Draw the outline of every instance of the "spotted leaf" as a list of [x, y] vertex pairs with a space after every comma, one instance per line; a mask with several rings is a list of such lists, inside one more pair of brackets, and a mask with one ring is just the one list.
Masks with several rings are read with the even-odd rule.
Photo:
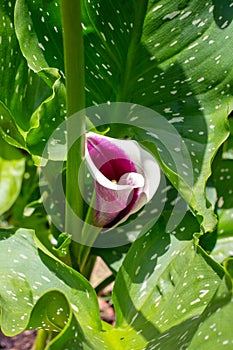
[[[29, 322], [32, 309], [36, 302], [43, 294], [52, 289], [57, 289], [64, 293], [68, 299], [74, 312], [78, 314], [78, 319], [82, 322], [82, 326], [92, 326], [97, 329], [101, 328], [98, 310], [98, 306], [94, 291], [90, 285], [83, 277], [51, 255], [45, 253], [42, 249], [39, 248], [34, 239], [32, 230], [23, 229], [19, 229], [13, 234], [7, 230], [1, 230], [1, 239], [0, 244], [2, 253], [0, 257], [1, 303], [2, 312], [1, 317], [1, 328], [5, 334], [11, 336], [24, 330]], [[88, 310], [85, 305], [89, 305]]]
[[[224, 269], [208, 256], [195, 242], [182, 240], [182, 234], [169, 235], [161, 232], [161, 221], [149, 232], [133, 244], [123, 263], [117, 276], [114, 291], [114, 304], [116, 312], [116, 326], [135, 330], [138, 334], [142, 335], [147, 342], [145, 349], [175, 349], [188, 348], [193, 339], [198, 338], [198, 331], [204, 322], [209, 323], [209, 315], [215, 315], [216, 309], [221, 305], [227, 309], [232, 307], [230, 301], [232, 291], [222, 279], [224, 275]], [[229, 328], [226, 335], [231, 341], [232, 337]], [[124, 298], [121, 296], [124, 289]], [[225, 326], [220, 326], [219, 331]], [[203, 336], [209, 333], [203, 332]]]

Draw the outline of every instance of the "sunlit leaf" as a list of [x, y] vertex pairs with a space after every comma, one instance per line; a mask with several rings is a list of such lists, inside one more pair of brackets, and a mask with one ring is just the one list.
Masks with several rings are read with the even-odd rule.
[[7, 211], [14, 203], [18, 196], [21, 188], [25, 166], [25, 160], [22, 154], [16, 149], [8, 145], [7, 143], [0, 139], [0, 215]]
[[83, 327], [91, 326], [100, 330], [100, 321], [97, 300], [94, 291], [88, 282], [78, 273], [55, 258], [44, 253], [36, 244], [34, 240], [32, 231], [25, 229], [18, 229], [15, 234], [6, 238], [6, 231], [1, 231], [2, 240], [0, 242], [1, 253], [0, 260], [0, 287], [2, 315], [1, 318], [1, 327], [4, 333], [8, 335], [14, 335], [25, 329], [29, 321], [32, 309], [36, 302], [44, 293], [53, 289], [57, 289], [64, 293], [71, 305], [74, 313], [80, 321]]
[[[206, 255], [203, 250], [191, 241], [183, 241], [178, 234], [174, 235], [162, 234], [160, 222], [151, 231], [133, 244], [117, 276], [114, 291], [114, 304], [117, 318], [116, 326], [135, 330], [144, 337], [148, 344], [147, 349], [179, 349], [188, 345], [197, 332], [198, 328], [208, 316], [207, 310], [221, 282], [223, 275], [223, 268]], [[220, 301], [225, 304], [224, 294]], [[124, 289], [124, 298], [120, 296]]]

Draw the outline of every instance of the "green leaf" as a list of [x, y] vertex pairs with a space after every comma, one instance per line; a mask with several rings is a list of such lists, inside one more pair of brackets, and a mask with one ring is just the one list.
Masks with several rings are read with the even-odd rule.
[[2, 158], [0, 158], [0, 195], [1, 199], [0, 204], [0, 214], [6, 212], [12, 205], [15, 201], [20, 191], [23, 176], [24, 172], [24, 167], [25, 161], [24, 159], [18, 160], [13, 160], [9, 161]]
[[[179, 0], [174, 6], [164, 0], [156, 4], [152, 1], [142, 0], [139, 6], [137, 1], [119, 2], [101, 0], [96, 4], [91, 1], [83, 1], [83, 28], [85, 47], [87, 106], [111, 101], [130, 102], [149, 107], [162, 114], [173, 125], [183, 138], [191, 156], [191, 169], [188, 170], [193, 173], [195, 183], [189, 205], [203, 220], [203, 231], [212, 231], [216, 225], [216, 218], [206, 202], [205, 189], [207, 180], [211, 173], [211, 162], [216, 152], [228, 135], [226, 119], [232, 104], [232, 76], [230, 52], [231, 48], [232, 28], [231, 17], [232, 9], [228, 2], [223, 6], [201, 3], [197, 0], [187, 1]], [[31, 68], [42, 76], [53, 67], [55, 71], [47, 79], [51, 87], [58, 70], [64, 71], [63, 66], [61, 24], [59, 3], [37, 1], [17, 0], [15, 10], [15, 24], [20, 47]], [[34, 118], [41, 121], [28, 137], [31, 152], [40, 155], [43, 147], [40, 143], [41, 138], [47, 141], [49, 133], [43, 115], [59, 115], [59, 110], [50, 105], [60, 106], [64, 98], [58, 96], [45, 107], [40, 108], [41, 117], [36, 114]], [[170, 176], [172, 170], [167, 152], [159, 154], [166, 175]], [[154, 139], [153, 141], [162, 151], [167, 147], [159, 142]], [[180, 189], [181, 195], [187, 198], [187, 190], [185, 186]], [[184, 184], [189, 182], [186, 175], [179, 174]], [[177, 179], [174, 173], [171, 179], [174, 187]], [[125, 123], [128, 119], [123, 116]], [[116, 121], [115, 115], [112, 121]], [[123, 117], [119, 116], [118, 121]]]
[[[165, 234], [161, 228], [165, 225], [161, 222], [156, 224], [154, 228], [134, 243], [130, 249], [117, 276], [114, 288], [113, 300], [117, 318], [116, 327], [131, 329], [142, 335], [147, 344], [147, 349], [153, 349], [157, 347], [161, 349], [179, 349], [187, 347], [202, 322], [203, 315], [221, 283], [225, 271], [196, 244], [191, 241], [182, 240], [182, 236]], [[189, 229], [184, 227], [181, 233]], [[124, 290], [124, 296], [121, 295]]]
[[[18, 229], [15, 234], [6, 239], [0, 241], [1, 254], [0, 259], [0, 282], [1, 305], [2, 311], [1, 328], [5, 334], [11, 336], [20, 332], [25, 329], [30, 319], [30, 313], [37, 300], [46, 292], [56, 289], [63, 293], [70, 302], [72, 309], [78, 320], [82, 323], [82, 327], [92, 327], [96, 329], [101, 329], [97, 299], [94, 290], [90, 285], [82, 276], [72, 269], [62, 263], [53, 256], [48, 254], [41, 250], [42, 246], [39, 248], [33, 237], [33, 231], [25, 229]], [[5, 235], [5, 231], [1, 231], [1, 235]]]
[[[216, 198], [215, 209], [218, 215], [217, 236], [217, 240], [216, 245], [214, 249], [211, 254], [214, 258], [221, 262], [228, 257], [232, 255], [233, 249], [233, 233], [232, 229], [233, 209], [233, 202], [232, 198], [233, 190], [233, 159], [224, 159], [227, 154], [223, 151], [222, 155], [222, 159], [218, 160], [215, 165], [213, 172], [212, 178], [213, 184], [216, 190]], [[226, 149], [225, 144], [224, 145], [223, 150]]]
[[[88, 105], [110, 101], [127, 101], [149, 107], [164, 115], [174, 126], [183, 138], [191, 156], [195, 185], [193, 190], [194, 196], [191, 203], [192, 208], [203, 217], [203, 227], [205, 231], [213, 230], [216, 224], [216, 220], [211, 209], [206, 206], [205, 189], [206, 182], [211, 173], [211, 162], [217, 150], [226, 138], [228, 134], [226, 120], [232, 101], [232, 85], [231, 54], [232, 25], [230, 21], [232, 10], [228, 2], [224, 7], [230, 14], [221, 18], [228, 17], [223, 23], [218, 19], [222, 14], [220, 7], [211, 3], [207, 5], [196, 0], [187, 2], [179, 1], [173, 4], [161, 0], [158, 4], [153, 1], [141, 1], [139, 6], [137, 1], [123, 2], [116, 2], [112, 0], [106, 5], [106, 1], [99, 1], [98, 6], [92, 2], [84, 2], [84, 28], [87, 72], [86, 77]], [[160, 156], [163, 162], [169, 167], [168, 157], [161, 152]], [[183, 181], [187, 182], [186, 176], [182, 175]], [[167, 146], [163, 145], [162, 152]], [[119, 115], [118, 121], [123, 117]], [[153, 140], [157, 145], [159, 141]], [[156, 117], [153, 124], [156, 125]], [[174, 183], [174, 177], [170, 180]], [[117, 120], [114, 115], [113, 121]], [[169, 175], [168, 169], [165, 173]]]
[[[28, 63], [20, 49], [19, 43], [16, 36], [15, 27], [17, 28], [17, 10], [14, 15], [15, 0], [10, 1], [2, 0], [0, 8], [0, 36], [1, 40], [0, 49], [0, 56], [4, 61], [0, 78], [0, 131], [4, 139], [12, 145], [29, 150], [31, 154], [41, 155], [46, 141], [52, 132], [64, 119], [65, 94], [63, 84], [60, 80], [61, 76], [58, 72], [58, 69], [46, 68], [38, 74], [28, 67]], [[20, 23], [24, 23], [22, 22], [24, 12], [19, 9], [20, 13]], [[23, 36], [22, 40], [25, 46], [28, 39]], [[31, 45], [30, 47], [30, 54], [34, 55]], [[29, 29], [29, 23], [25, 24]]]
[[69, 247], [71, 242], [71, 235], [70, 235], [65, 232], [63, 233], [61, 233], [58, 237], [57, 243], [55, 247], [54, 246], [54, 251], [56, 251], [58, 255], [58, 256], [63, 257], [67, 255], [69, 251]]
[[233, 159], [233, 113], [232, 111], [228, 118], [229, 122], [230, 130], [230, 134], [227, 140], [224, 144], [223, 149], [223, 159]]
[[[49, 89], [41, 79], [28, 68], [27, 62], [21, 53], [14, 29], [14, 7], [15, 1], [8, 2], [10, 1], [2, 0], [0, 8], [0, 35], [1, 39], [0, 50], [0, 57], [4, 58], [4, 65], [2, 65], [2, 72], [0, 78], [1, 113], [2, 115], [1, 122], [6, 123], [5, 119], [9, 121], [10, 117], [8, 115], [10, 112], [19, 128], [24, 131], [28, 130], [30, 123], [30, 118], [32, 113], [48, 95]], [[10, 131], [7, 133], [7, 129], [5, 125], [5, 133], [9, 134], [13, 138], [17, 135], [12, 133], [13, 126], [8, 125]], [[18, 137], [20, 138], [20, 133], [18, 129]]]
[[202, 316], [202, 321], [199, 326], [195, 335], [190, 344], [189, 349], [193, 350], [199, 348], [205, 350], [212, 348], [219, 350], [224, 348], [229, 348], [233, 345], [233, 340], [231, 323], [231, 319], [233, 310], [232, 293], [232, 284], [227, 275], [223, 280], [216, 292], [213, 298]]
[[233, 207], [233, 201], [232, 197], [233, 191], [233, 181], [232, 183], [233, 175], [233, 160], [222, 160], [214, 171], [214, 182], [217, 192], [217, 202], [216, 204], [219, 220], [217, 229], [220, 236], [223, 237], [232, 236], [232, 229]]
[[[19, 223], [26, 214], [27, 218], [29, 215], [33, 213], [33, 207], [35, 207], [35, 202], [39, 200], [40, 196], [38, 185], [38, 172], [36, 167], [35, 167], [31, 158], [27, 156], [25, 160], [25, 170], [24, 177], [22, 183], [21, 190], [17, 199], [12, 208], [11, 215], [14, 222], [14, 226], [18, 226], [17, 223]], [[21, 226], [24, 227], [26, 226]]]
[[49, 291], [40, 297], [32, 311], [30, 322], [26, 328], [33, 329], [37, 328], [55, 332], [54, 333], [54, 339], [50, 342], [46, 348], [46, 350], [80, 349], [100, 349], [100, 345], [104, 346], [100, 334], [98, 340], [98, 335], [95, 336], [95, 341], [93, 341], [93, 333], [98, 333], [93, 329], [92, 338], [90, 329], [87, 328], [87, 334], [89, 331], [90, 341], [88, 336], [84, 334], [84, 332], [73, 312], [70, 304], [64, 294], [58, 291]]
[[[96, 296], [91, 286], [83, 277], [48, 253], [33, 238], [32, 230], [20, 229], [15, 232], [5, 230], [1, 230], [0, 285], [2, 316], [2, 329], [5, 334], [10, 335], [17, 334], [27, 328], [40, 328], [57, 331], [58, 335], [48, 344], [47, 349], [123, 349], [132, 349], [132, 343], [135, 349], [153, 349], [155, 345], [163, 349], [179, 349], [195, 341], [199, 328], [203, 327], [205, 321], [208, 326], [210, 317], [216, 317], [216, 311], [221, 305], [223, 310], [231, 308], [230, 300], [232, 291], [231, 285], [226, 278], [227, 284], [223, 284], [222, 280], [224, 272], [221, 266], [216, 263], [200, 248], [190, 240], [185, 241], [181, 240], [186, 228], [181, 227], [177, 235], [162, 234], [163, 222], [159, 222], [153, 230], [136, 241], [132, 246], [118, 274], [114, 291], [114, 297], [117, 320], [116, 328], [105, 324], [101, 326]], [[227, 328], [224, 332], [224, 341], [230, 337]], [[185, 223], [190, 224], [190, 218]]]
[[227, 257], [232, 256], [233, 256], [233, 237], [223, 237], [219, 236], [217, 241], [216, 245], [210, 255], [220, 263], [222, 263]]
[[7, 211], [15, 202], [20, 192], [23, 179], [24, 172], [25, 166], [25, 160], [22, 154], [18, 150], [13, 147], [9, 146], [6, 142], [0, 139], [0, 199], [1, 197], [0, 204], [0, 215]]
[[63, 82], [59, 79], [61, 78], [60, 74], [55, 71], [54, 76], [56, 76], [56, 79], [52, 86], [52, 94], [45, 100], [44, 100], [31, 116], [31, 127], [27, 135], [26, 140], [28, 149], [31, 154], [41, 156], [43, 153], [46, 144], [50, 136], [55, 129], [64, 121], [65, 113], [65, 88]]
[[47, 68], [58, 68], [54, 71], [49, 70], [52, 74], [47, 80], [51, 82], [53, 81], [53, 72], [55, 77], [56, 76], [58, 69], [64, 72], [64, 68], [62, 38], [62, 31], [60, 11], [59, 3], [50, 1], [45, 2], [41, 0], [39, 0], [32, 2], [28, 0], [16, 0], [15, 13], [15, 23], [17, 38], [18, 38], [21, 50], [24, 56], [27, 60], [30, 68], [34, 71], [43, 74], [43, 70]]
[[33, 309], [30, 317], [30, 321], [27, 328], [32, 329], [43, 329], [55, 331], [60, 332], [64, 328], [68, 321], [70, 313], [70, 308], [65, 297], [63, 293], [56, 291], [50, 291], [41, 296]]

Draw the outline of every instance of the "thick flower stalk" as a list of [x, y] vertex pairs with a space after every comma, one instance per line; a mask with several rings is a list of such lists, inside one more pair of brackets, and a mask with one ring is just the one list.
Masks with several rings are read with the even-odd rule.
[[158, 163], [151, 154], [139, 145], [136, 141], [115, 139], [90, 132], [87, 135], [86, 159], [88, 167], [95, 184], [95, 198], [93, 206], [93, 224], [99, 227], [103, 227], [105, 230], [110, 229], [123, 222], [132, 214], [135, 213], [145, 205], [153, 196], [158, 188], [160, 181], [160, 169]]

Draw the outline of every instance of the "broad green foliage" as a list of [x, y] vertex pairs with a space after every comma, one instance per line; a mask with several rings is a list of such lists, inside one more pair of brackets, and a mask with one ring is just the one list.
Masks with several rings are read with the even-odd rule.
[[[1, 65], [0, 86], [1, 97], [0, 102], [1, 124], [0, 130], [4, 138], [10, 143], [18, 147], [30, 149], [32, 154], [40, 154], [43, 150], [43, 142], [45, 142], [53, 130], [64, 118], [64, 105], [65, 101], [63, 84], [59, 81], [60, 76], [57, 70], [53, 69], [46, 69], [38, 75], [29, 68], [28, 63], [23, 56], [18, 42], [16, 36], [14, 20], [14, 5], [15, 1], [2, 1], [0, 9], [0, 35], [1, 39], [0, 54], [4, 63]], [[24, 37], [24, 46], [28, 39]], [[49, 103], [53, 99], [53, 104]], [[32, 136], [35, 132], [36, 136]], [[30, 52], [33, 52], [30, 47]], [[21, 10], [21, 17], [23, 13]], [[17, 22], [17, 15], [15, 21]], [[29, 29], [29, 23], [27, 28]]]
[[[206, 182], [211, 173], [211, 162], [217, 150], [228, 135], [226, 120], [232, 104], [231, 82], [232, 78], [231, 63], [232, 23], [231, 25], [232, 8], [228, 2], [222, 7], [211, 3], [201, 3], [196, 0], [185, 2], [178, 2], [174, 5], [166, 2], [141, 1], [139, 6], [137, 1], [119, 2], [112, 1], [94, 1], [83, 1], [83, 29], [85, 45], [86, 86], [87, 106], [112, 101], [131, 102], [150, 107], [163, 114], [176, 128], [184, 139], [190, 153], [195, 181], [194, 195], [190, 205], [203, 219], [203, 229], [207, 231], [212, 230], [217, 223], [210, 208], [206, 209], [205, 186]], [[15, 28], [21, 50], [31, 69], [44, 79], [51, 86], [57, 78], [57, 88], [53, 87], [54, 93], [47, 104], [41, 106], [32, 116], [33, 129], [29, 134], [27, 139], [28, 147], [32, 153], [39, 155], [52, 129], [62, 120], [64, 105], [64, 93], [57, 69], [63, 71], [63, 66], [60, 13], [59, 2], [52, 2], [17, 0], [15, 10]], [[167, 158], [160, 154], [161, 159], [165, 164], [169, 163]], [[140, 137], [145, 141], [145, 134]], [[188, 181], [183, 174], [183, 181]]]
[[[230, 0], [189, 1], [143, 0], [82, 0], [82, 25], [84, 42], [86, 107], [113, 102], [127, 102], [147, 107], [162, 115], [179, 134], [190, 155], [190, 161], [181, 165], [182, 172], [176, 168], [166, 147], [167, 140], [161, 140], [143, 130], [143, 113], [138, 116], [142, 129], [133, 126], [130, 115], [113, 115], [111, 122], [126, 123], [103, 126], [108, 135], [120, 138], [131, 137], [150, 150], [157, 159], [166, 178], [166, 186], [159, 188], [160, 201], [165, 204], [160, 220], [148, 231], [145, 223], [130, 234], [132, 242], [139, 229], [142, 234], [138, 240], [125, 246], [108, 249], [93, 249], [92, 254], [102, 256], [116, 278], [113, 294], [114, 307], [116, 314], [116, 326], [111, 326], [101, 322], [96, 294], [89, 282], [71, 267], [72, 259], [69, 236], [56, 230], [47, 216], [41, 200], [48, 194], [43, 187], [40, 194], [38, 179], [40, 169], [35, 166], [43, 163], [41, 157], [46, 143], [53, 132], [66, 118], [66, 96], [61, 17], [61, 5], [59, 0], [0, 0], [0, 227], [9, 226], [13, 229], [0, 229], [0, 286], [1, 330], [10, 337], [27, 329], [41, 328], [53, 332], [54, 337], [47, 346], [47, 350], [81, 350], [118, 349], [131, 350], [230, 349], [233, 345], [231, 321], [233, 309], [232, 299], [233, 211], [233, 124], [232, 120], [233, 92], [232, 50], [233, 44], [233, 6]], [[187, 211], [182, 221], [168, 233], [168, 223], [177, 198], [177, 189], [181, 198], [179, 211]], [[175, 153], [182, 154], [182, 147], [173, 139]], [[159, 129], [156, 113], [150, 124]], [[52, 203], [56, 211], [63, 203]], [[100, 115], [99, 124], [104, 121]]]
[[[117, 318], [117, 326], [133, 328], [147, 340], [148, 344], [146, 349], [174, 349], [189, 348], [189, 344], [200, 344], [206, 335], [206, 344], [210, 345], [215, 338], [216, 329], [212, 331], [214, 321], [209, 319], [216, 318], [221, 322], [216, 315], [216, 311], [228, 314], [232, 308], [232, 286], [228, 276], [227, 281], [221, 280], [223, 273], [222, 268], [209, 258], [203, 250], [189, 241], [181, 241], [174, 236], [165, 235], [160, 233], [160, 226], [158, 225], [153, 230], [135, 243], [130, 250], [117, 277], [114, 292], [114, 296]], [[221, 338], [220, 342], [226, 341], [230, 344], [233, 340], [232, 335], [228, 328]], [[125, 299], [121, 298], [122, 289], [126, 292]], [[146, 266], [142, 263], [147, 260]]]
[[0, 34], [1, 38], [0, 53], [2, 59], [0, 79], [0, 90], [1, 102], [0, 106], [1, 116], [1, 129], [3, 137], [7, 139], [8, 142], [18, 146], [25, 147], [25, 143], [23, 137], [18, 129], [19, 128], [23, 131], [27, 131], [30, 126], [30, 119], [33, 112], [48, 94], [48, 89], [41, 79], [28, 68], [27, 62], [22, 56], [16, 36], [14, 28], [14, 2], [2, 1], [0, 9], [0, 19], [1, 17]]
[[[154, 349], [154, 345], [161, 349], [180, 349], [180, 347], [198, 343], [205, 331], [199, 329], [210, 328], [209, 342], [213, 341], [212, 323], [216, 318], [216, 310], [226, 316], [226, 323], [231, 307], [232, 288], [228, 275], [223, 279], [224, 271], [222, 267], [209, 258], [203, 250], [191, 241], [179, 240], [177, 235], [160, 234], [158, 223], [150, 232], [133, 244], [119, 272], [114, 289], [114, 298], [117, 321], [116, 327], [101, 325], [98, 314], [97, 300], [92, 288], [83, 277], [48, 254], [34, 239], [31, 231], [21, 229], [15, 232], [1, 230], [1, 287], [0, 291], [2, 298], [2, 330], [9, 335], [13, 335], [26, 328], [40, 328], [59, 332], [47, 349], [88, 349], [130, 349], [135, 345], [134, 349]], [[225, 332], [219, 340], [232, 342], [231, 332]], [[145, 259], [147, 264], [142, 264]], [[30, 261], [30, 265], [25, 262]]]

